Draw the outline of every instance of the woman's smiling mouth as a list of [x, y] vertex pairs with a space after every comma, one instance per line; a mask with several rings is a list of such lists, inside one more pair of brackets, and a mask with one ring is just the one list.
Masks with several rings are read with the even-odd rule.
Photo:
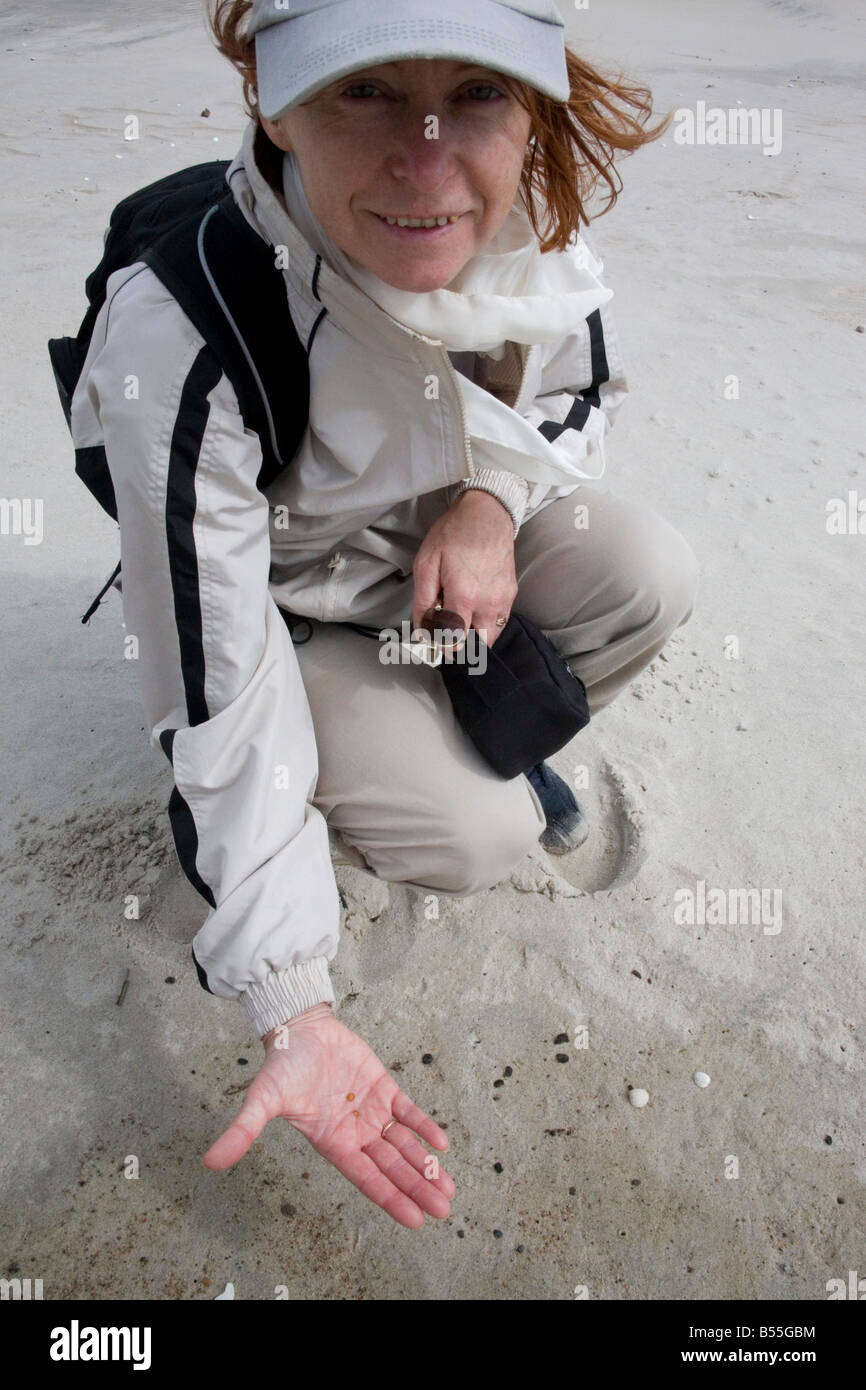
[[392, 216], [376, 214], [381, 217], [391, 225], [412, 226], [410, 227], [420, 226], [431, 227], [457, 221], [460, 214], [450, 214], [424, 218], [416, 217]]
[[389, 233], [403, 239], [430, 239], [448, 235], [449, 231], [462, 219], [462, 214], [443, 215], [442, 217], [421, 219], [417, 218], [394, 217], [373, 213], [380, 225], [386, 228]]

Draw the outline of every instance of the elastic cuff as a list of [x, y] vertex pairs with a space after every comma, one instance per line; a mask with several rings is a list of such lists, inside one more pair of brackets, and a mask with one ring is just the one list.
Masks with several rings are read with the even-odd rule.
[[320, 1002], [336, 1002], [329, 974], [328, 957], [314, 957], [295, 966], [272, 972], [260, 983], [252, 985], [240, 995], [249, 1019], [259, 1037]]
[[529, 492], [529, 483], [525, 478], [504, 470], [486, 468], [477, 470], [471, 479], [466, 479], [456, 486], [455, 498], [470, 488], [477, 488], [488, 492], [497, 498], [511, 515], [514, 526], [515, 539], [523, 519]]

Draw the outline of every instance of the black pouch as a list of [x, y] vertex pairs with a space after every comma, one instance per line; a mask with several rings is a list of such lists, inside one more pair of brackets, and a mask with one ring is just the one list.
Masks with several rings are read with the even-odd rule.
[[[512, 779], [558, 751], [591, 721], [584, 683], [557, 652], [542, 630], [529, 618], [512, 610], [508, 621], [492, 648], [478, 640], [483, 647], [487, 668], [481, 671], [478, 662], [466, 661], [464, 648], [457, 653], [465, 659], [443, 660], [439, 666], [457, 720], [489, 765], [505, 779]], [[295, 642], [294, 627], [306, 623], [309, 630], [297, 643], [305, 643], [313, 633], [308, 620], [280, 609]], [[378, 641], [378, 629], [344, 621], [344, 625]]]
[[482, 672], [470, 661], [443, 660], [440, 668], [457, 720], [488, 763], [507, 780], [515, 777], [558, 751], [589, 723], [590, 717], [585, 687], [538, 626], [526, 616], [513, 611], [493, 647], [485, 647], [486, 669]]

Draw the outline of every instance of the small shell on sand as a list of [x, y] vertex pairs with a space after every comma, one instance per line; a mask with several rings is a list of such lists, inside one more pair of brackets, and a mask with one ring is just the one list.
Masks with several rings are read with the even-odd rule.
[[649, 1095], [646, 1090], [638, 1088], [639, 1089], [632, 1089], [629, 1093], [629, 1099], [632, 1106], [639, 1108], [646, 1106], [649, 1100]]
[[710, 1084], [711, 1077], [706, 1073], [701, 1071], [695, 1071], [693, 1077], [695, 1084], [703, 1089]]

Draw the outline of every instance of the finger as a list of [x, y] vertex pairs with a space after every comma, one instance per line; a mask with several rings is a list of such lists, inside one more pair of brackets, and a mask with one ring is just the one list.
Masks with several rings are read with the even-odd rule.
[[411, 1131], [399, 1123], [390, 1127], [385, 1138], [424, 1179], [436, 1186], [449, 1201], [454, 1195], [457, 1186], [450, 1174], [441, 1166], [437, 1157], [427, 1151]]
[[439, 1187], [416, 1170], [388, 1140], [378, 1136], [364, 1146], [364, 1151], [374, 1162], [389, 1181], [428, 1214], [440, 1219], [450, 1215], [450, 1199]]
[[490, 616], [473, 615], [472, 624], [476, 631], [481, 641], [488, 647], [492, 647], [500, 630], [492, 622]]
[[398, 1089], [391, 1103], [391, 1113], [401, 1124], [412, 1130], [427, 1143], [441, 1151], [447, 1150], [449, 1146], [448, 1136], [421, 1108], [412, 1102], [406, 1093]]
[[466, 631], [472, 624], [472, 615], [479, 597], [473, 592], [467, 592], [464, 588], [453, 583], [449, 583], [443, 590], [443, 609], [456, 613], [460, 618], [462, 626]]
[[360, 1149], [354, 1149], [345, 1158], [329, 1160], [365, 1196], [381, 1208], [399, 1224], [415, 1230], [424, 1224], [424, 1212], [411, 1198], [395, 1186], [370, 1156]]
[[202, 1161], [205, 1167], [215, 1171], [223, 1170], [231, 1166], [244, 1156], [273, 1115], [258, 1092], [248, 1090], [241, 1108], [234, 1120], [203, 1157]]
[[412, 617], [412, 631], [416, 630], [424, 613], [438, 601], [441, 590], [439, 556], [437, 551], [428, 559], [417, 560], [413, 571], [414, 577], [414, 587]]
[[[486, 603], [478, 607], [474, 613], [472, 621], [477, 632], [488, 647], [492, 647], [504, 629], [510, 615], [510, 603], [503, 601], [492, 606]], [[504, 618], [505, 622], [498, 625], [496, 620], [500, 617]]]

